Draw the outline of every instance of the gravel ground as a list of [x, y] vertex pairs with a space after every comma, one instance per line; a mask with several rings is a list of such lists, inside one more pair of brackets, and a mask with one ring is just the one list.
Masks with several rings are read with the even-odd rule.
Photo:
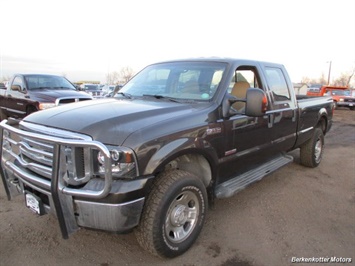
[[66, 240], [62, 239], [56, 219], [48, 215], [40, 217], [35, 215], [25, 207], [23, 198], [19, 197], [12, 201], [7, 201], [3, 187], [0, 188], [0, 265], [27, 265], [31, 266], [50, 265], [98, 265], [102, 266], [117, 265], [218, 265], [222, 266], [233, 265], [247, 266], [256, 265], [291, 265], [293, 261], [311, 258], [318, 260], [334, 260], [341, 262], [347, 257], [353, 261], [346, 265], [354, 265], [355, 254], [355, 112], [345, 109], [336, 109], [333, 128], [326, 137], [325, 153], [321, 165], [314, 169], [306, 168], [299, 165], [299, 151], [290, 153], [296, 158], [294, 162], [254, 184], [231, 198], [216, 201], [214, 208], [209, 210], [204, 228], [194, 246], [186, 254], [171, 260], [165, 260], [151, 256], [140, 248], [133, 233], [121, 235], [83, 229]]

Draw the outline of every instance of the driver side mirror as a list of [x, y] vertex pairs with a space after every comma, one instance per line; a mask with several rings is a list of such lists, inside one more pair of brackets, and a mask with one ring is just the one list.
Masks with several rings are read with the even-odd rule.
[[[227, 93], [225, 98], [222, 104], [222, 108], [223, 116], [227, 118], [237, 114], [244, 114], [248, 116], [257, 117], [261, 117], [266, 113], [268, 105], [267, 97], [264, 91], [258, 88], [248, 88], [245, 99], [238, 98], [228, 93]], [[236, 102], [245, 102], [245, 108], [244, 112], [239, 113], [231, 106]]]
[[258, 88], [249, 88], [247, 91], [246, 101], [245, 114], [248, 116], [259, 117], [263, 116], [266, 112], [267, 111], [268, 103], [267, 97], [264, 91]]
[[22, 87], [19, 85], [12, 85], [11, 88], [11, 90], [16, 91], [22, 92]]

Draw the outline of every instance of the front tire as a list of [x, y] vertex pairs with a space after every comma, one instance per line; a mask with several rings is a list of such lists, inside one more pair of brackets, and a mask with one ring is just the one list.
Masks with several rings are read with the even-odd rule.
[[161, 174], [153, 185], [153, 187], [145, 203], [145, 206], [142, 214], [141, 221], [135, 232], [138, 241], [143, 248], [154, 255], [171, 258], [181, 255], [190, 248], [197, 238], [203, 226], [205, 218], [207, 205], [207, 194], [203, 182], [196, 176], [188, 172], [180, 170], [171, 170]]
[[311, 139], [310, 139], [300, 147], [300, 160], [302, 165], [313, 168], [318, 166], [320, 163], [322, 158], [324, 145], [324, 134], [320, 127], [316, 128]]

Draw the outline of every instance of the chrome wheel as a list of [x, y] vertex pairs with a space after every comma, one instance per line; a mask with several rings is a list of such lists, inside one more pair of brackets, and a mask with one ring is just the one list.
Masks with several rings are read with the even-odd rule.
[[315, 145], [315, 149], [314, 154], [316, 163], [319, 163], [321, 160], [322, 153], [323, 143], [321, 138], [318, 138]]
[[317, 127], [314, 132], [312, 138], [311, 138], [303, 144], [300, 148], [300, 156], [301, 164], [308, 167], [313, 167], [311, 168], [317, 167], [320, 163], [322, 159], [324, 140], [324, 135], [322, 129], [319, 127]]
[[137, 239], [142, 247], [153, 254], [162, 257], [172, 258], [181, 255], [190, 248], [197, 238], [203, 226], [206, 214], [208, 202], [207, 191], [201, 179], [187, 171], [175, 169], [172, 169], [161, 173], [153, 183], [151, 191], [147, 197], [139, 225], [135, 231]]
[[165, 223], [165, 232], [166, 236], [170, 241], [174, 243], [178, 243], [185, 240], [193, 231], [198, 219], [197, 218], [199, 215], [200, 210], [199, 209], [198, 199], [195, 194], [190, 191], [185, 191], [177, 196], [171, 204], [168, 210]]

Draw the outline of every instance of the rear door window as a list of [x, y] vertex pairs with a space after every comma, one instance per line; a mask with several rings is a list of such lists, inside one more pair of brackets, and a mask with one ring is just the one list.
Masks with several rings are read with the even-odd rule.
[[278, 102], [289, 101], [291, 100], [289, 89], [287, 85], [286, 80], [281, 69], [280, 68], [270, 67], [266, 67], [266, 76], [269, 86], [270, 91], [274, 102]]

